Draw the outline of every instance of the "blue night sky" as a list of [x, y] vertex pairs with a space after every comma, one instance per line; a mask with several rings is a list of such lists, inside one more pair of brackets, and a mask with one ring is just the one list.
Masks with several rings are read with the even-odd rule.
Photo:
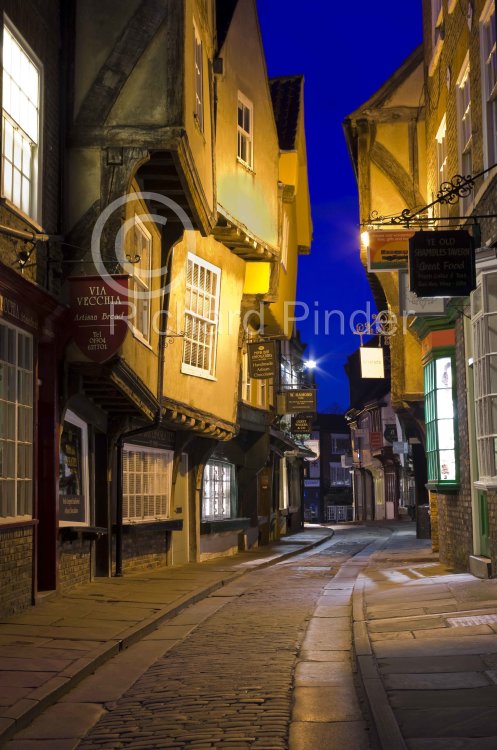
[[[307, 303], [311, 312], [318, 309], [321, 332], [314, 334], [313, 318], [299, 324], [302, 338], [308, 345], [307, 354], [318, 361], [317, 379], [319, 410], [325, 411], [336, 402], [344, 410], [349, 404], [348, 382], [343, 369], [347, 356], [359, 346], [359, 337], [350, 333], [349, 317], [356, 310], [365, 310], [368, 301], [374, 313], [374, 305], [364, 270], [359, 260], [359, 237], [357, 188], [341, 126], [342, 120], [373, 94], [421, 41], [421, 0], [405, 0], [401, 3], [373, 2], [366, 0], [344, 2], [333, 0], [257, 0], [269, 76], [305, 74], [305, 111], [310, 185], [314, 230], [312, 255], [300, 259], [297, 299]], [[337, 315], [331, 318], [328, 336], [324, 332], [324, 310], [343, 310], [346, 323], [346, 335], [341, 336]], [[296, 314], [302, 314], [304, 308], [298, 307]]]

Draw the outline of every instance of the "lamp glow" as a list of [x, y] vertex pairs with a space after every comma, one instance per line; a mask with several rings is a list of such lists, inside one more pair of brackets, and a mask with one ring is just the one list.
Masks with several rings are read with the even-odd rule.
[[365, 231], [361, 233], [361, 240], [362, 242], [365, 247], [369, 247], [370, 238], [369, 233], [368, 231]]
[[310, 370], [314, 369], [317, 367], [317, 363], [315, 360], [309, 359], [311, 360], [304, 361], [304, 367], [305, 367]]

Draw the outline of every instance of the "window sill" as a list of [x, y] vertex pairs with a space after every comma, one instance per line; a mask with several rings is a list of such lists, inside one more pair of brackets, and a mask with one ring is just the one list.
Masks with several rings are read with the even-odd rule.
[[[161, 531], [183, 530], [183, 519], [169, 519], [159, 520], [153, 519], [149, 521], [145, 520], [137, 521], [124, 521], [123, 526], [123, 534], [130, 534], [137, 533], [144, 530], [155, 530]], [[116, 530], [115, 523], [112, 528], [113, 534]]]
[[446, 483], [436, 482], [428, 482], [425, 486], [428, 491], [437, 493], [438, 494], [456, 494], [459, 492], [460, 486], [459, 482], [450, 482]]
[[493, 491], [497, 490], [497, 477], [487, 477], [489, 478], [479, 480], [474, 482], [473, 485], [475, 489], [483, 491]]
[[140, 331], [132, 326], [131, 325], [131, 329], [133, 337], [146, 347], [148, 349], [152, 351], [153, 351], [153, 348], [149, 341], [143, 336]]
[[256, 175], [254, 168], [237, 156], [237, 162], [245, 171], [254, 176]]
[[251, 522], [249, 518], [233, 518], [235, 519], [211, 520], [202, 520], [200, 524], [200, 531], [201, 535], [205, 534], [240, 531], [250, 527]]
[[185, 364], [181, 364], [181, 373], [183, 374], [201, 378], [212, 381], [217, 382], [217, 378], [213, 375], [209, 373]]
[[103, 527], [99, 527], [79, 525], [69, 525], [67, 526], [59, 526], [59, 537], [62, 543], [74, 541], [78, 539], [85, 539], [94, 540], [99, 538], [108, 534], [107, 528]]
[[29, 518], [22, 516], [24, 517], [5, 517], [0, 519], [0, 531], [9, 529], [26, 527], [35, 526], [39, 523], [38, 519]]
[[14, 204], [8, 199], [3, 196], [0, 199], [0, 203], [11, 213], [18, 218], [25, 222], [35, 233], [40, 234], [44, 234], [44, 229], [35, 219], [31, 217]]

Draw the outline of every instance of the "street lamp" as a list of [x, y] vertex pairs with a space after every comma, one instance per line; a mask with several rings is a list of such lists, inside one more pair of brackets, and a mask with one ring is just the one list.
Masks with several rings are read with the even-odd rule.
[[309, 360], [307, 360], [303, 363], [305, 368], [309, 370], [312, 370], [316, 368], [317, 367], [317, 363], [315, 360], [311, 359]]

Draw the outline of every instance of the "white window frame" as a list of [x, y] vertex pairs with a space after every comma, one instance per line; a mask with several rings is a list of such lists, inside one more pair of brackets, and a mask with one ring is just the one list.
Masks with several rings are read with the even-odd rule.
[[252, 379], [249, 374], [248, 359], [248, 353], [245, 349], [242, 354], [242, 392], [241, 397], [243, 401], [250, 404], [252, 396]]
[[351, 487], [351, 478], [350, 469], [342, 467], [341, 463], [335, 462], [329, 462], [330, 482], [330, 487]]
[[[185, 330], [181, 369], [182, 373], [214, 380], [215, 376], [221, 278], [221, 269], [198, 256], [188, 252], [187, 263], [185, 297]], [[211, 279], [215, 279], [215, 294], [188, 282], [188, 267], [191, 262], [192, 270], [191, 279], [195, 278], [195, 267], [198, 267], [197, 279], [203, 270], [205, 278], [206, 272], [211, 273]], [[208, 367], [202, 367], [191, 363], [199, 359], [199, 352], [203, 349], [207, 350]], [[197, 309], [202, 298], [206, 302], [209, 298], [212, 304], [208, 315], [202, 314]], [[194, 297], [196, 300], [197, 310], [193, 310]], [[197, 354], [194, 354], [195, 346]]]
[[[483, 133], [484, 159], [484, 167], [487, 168], [497, 162], [497, 56], [496, 33], [495, 0], [488, 0], [480, 17], [481, 80]], [[487, 34], [491, 29], [491, 36]]]
[[279, 493], [279, 510], [284, 510], [289, 508], [289, 497], [288, 474], [288, 466], [286, 457], [281, 457], [280, 460]]
[[194, 53], [195, 97], [194, 118], [201, 132], [204, 133], [204, 95], [203, 72], [203, 44], [197, 27], [194, 21], [193, 27], [194, 33]]
[[289, 239], [290, 221], [287, 212], [283, 209], [282, 224], [281, 249], [281, 264], [285, 270], [287, 270], [288, 260]]
[[[253, 170], [254, 160], [254, 124], [253, 103], [243, 94], [239, 90], [238, 94], [237, 105], [237, 160], [250, 170]], [[249, 113], [249, 130], [239, 123], [239, 115], [240, 107], [242, 107], [242, 120], [246, 109]], [[247, 159], [243, 155], [243, 145], [245, 144]]]
[[[151, 234], [139, 217], [135, 215], [133, 221], [133, 245], [131, 254], [140, 257], [135, 263], [126, 264], [126, 269], [130, 275], [129, 284], [129, 298], [134, 307], [134, 314], [132, 322], [132, 329], [133, 335], [146, 345], [150, 347], [151, 323], [151, 299], [150, 288], [153, 246]], [[135, 231], [139, 234], [146, 245], [147, 261], [144, 267], [142, 243], [138, 247], [135, 240]]]
[[471, 310], [473, 333], [473, 363], [476, 435], [479, 472], [479, 481], [497, 484], [497, 270], [481, 273], [476, 289], [471, 293]]
[[202, 520], [211, 521], [216, 521], [227, 520], [233, 517], [234, 505], [236, 493], [236, 473], [234, 464], [213, 459], [205, 464], [203, 476], [202, 489]]
[[[2, 30], [2, 49], [5, 50], [5, 32], [7, 32], [20, 49], [21, 53], [36, 70], [38, 75], [37, 108], [37, 139], [33, 141], [33, 134], [29, 135], [21, 126], [7, 107], [5, 96], [5, 80], [7, 76], [20, 88], [19, 82], [5, 70], [3, 58], [2, 65], [4, 81], [2, 89], [2, 156], [1, 195], [24, 216], [38, 222], [41, 214], [40, 206], [42, 166], [41, 162], [42, 148], [42, 117], [43, 67], [41, 62], [16, 28], [4, 14]], [[15, 141], [17, 137], [19, 148], [22, 153], [22, 142], [26, 151], [30, 148], [29, 167], [29, 178], [24, 168], [24, 156], [21, 157], [21, 170], [15, 163]], [[13, 148], [11, 160], [7, 156], [8, 149], [6, 143], [7, 131], [13, 128]], [[14, 170], [21, 173], [19, 197], [14, 193]], [[9, 188], [6, 184], [6, 177], [7, 162], [13, 167]], [[23, 190], [28, 190], [29, 197], [27, 201], [23, 200]], [[31, 104], [36, 104], [23, 92]]]
[[[123, 446], [123, 519], [125, 523], [151, 523], [155, 521], [165, 520], [171, 517], [171, 505], [172, 471], [174, 455], [174, 451], [127, 443]], [[135, 480], [139, 474], [141, 481], [141, 489], [131, 489], [129, 485], [129, 476], [131, 471], [129, 454], [134, 454], [134, 468]], [[144, 456], [150, 459], [154, 457], [161, 458], [163, 462], [161, 466], [152, 461], [152, 471], [146, 471]], [[148, 493], [144, 493], [143, 489], [145, 476], [147, 476]], [[142, 457], [140, 466], [136, 465], [137, 455]], [[150, 509], [153, 504], [153, 513]]]
[[66, 422], [81, 429], [81, 446], [82, 450], [81, 461], [81, 470], [82, 488], [84, 500], [84, 513], [85, 517], [84, 521], [74, 521], [59, 520], [59, 527], [70, 526], [88, 526], [90, 521], [90, 496], [89, 473], [88, 425], [87, 423], [73, 412], [67, 409], [61, 428], [61, 436], [64, 422]]
[[[463, 64], [456, 84], [457, 106], [457, 119], [459, 164], [460, 174], [464, 177], [472, 174], [473, 170], [473, 155], [472, 120], [471, 93], [470, 74], [469, 53], [468, 53]], [[461, 204], [463, 213], [468, 213], [472, 204], [472, 197], [471, 195], [461, 199]]]
[[[4, 329], [7, 339], [7, 347], [12, 346], [11, 357], [7, 352], [7, 359], [0, 359], [2, 370], [0, 378], [0, 405], [5, 423], [0, 423], [0, 522], [5, 522], [13, 518], [20, 519], [32, 518], [33, 508], [34, 459], [34, 340], [30, 334], [0, 318], [0, 327]], [[21, 367], [20, 337], [29, 341], [28, 352], [30, 367]], [[24, 446], [24, 476], [20, 476], [21, 468], [19, 464], [20, 447]], [[21, 401], [19, 397], [19, 384], [26, 392]], [[26, 420], [21, 420], [21, 410], [26, 410]], [[11, 502], [7, 494], [13, 487], [13, 497]], [[23, 512], [19, 512], [23, 502]], [[9, 509], [15, 512], [8, 513]]]

